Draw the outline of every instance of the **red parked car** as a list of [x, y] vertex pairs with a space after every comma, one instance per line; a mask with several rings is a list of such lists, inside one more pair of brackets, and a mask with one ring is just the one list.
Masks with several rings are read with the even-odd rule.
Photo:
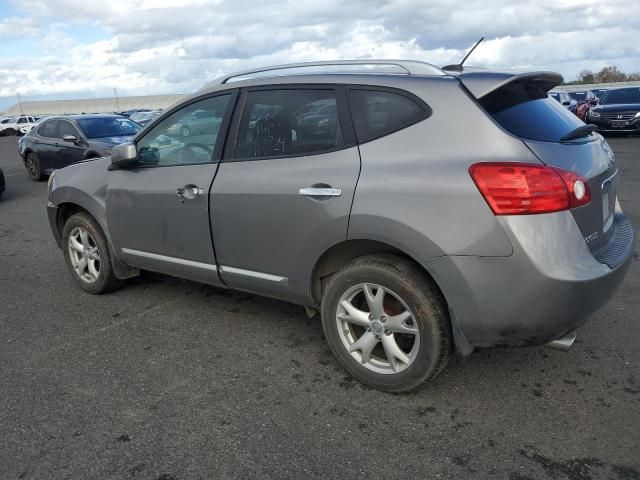
[[589, 90], [584, 91], [572, 91], [568, 92], [572, 99], [576, 100], [578, 103], [577, 107], [576, 114], [581, 120], [585, 121], [588, 112], [590, 108], [598, 103], [598, 98], [593, 91]]

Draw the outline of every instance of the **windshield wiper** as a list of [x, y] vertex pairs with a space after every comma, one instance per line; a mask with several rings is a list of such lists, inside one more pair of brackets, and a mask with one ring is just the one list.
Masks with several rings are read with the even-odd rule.
[[578, 127], [571, 131], [560, 139], [560, 142], [564, 142], [587, 136], [594, 132], [598, 131], [598, 127], [595, 125], [584, 125]]

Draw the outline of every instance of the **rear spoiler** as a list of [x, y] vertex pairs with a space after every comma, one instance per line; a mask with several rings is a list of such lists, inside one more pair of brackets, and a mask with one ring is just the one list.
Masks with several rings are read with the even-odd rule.
[[546, 91], [548, 91], [563, 82], [563, 77], [558, 73], [545, 71], [522, 73], [514, 73], [483, 71], [461, 72], [457, 77], [477, 100], [495, 91], [504, 86], [513, 82], [533, 83]]

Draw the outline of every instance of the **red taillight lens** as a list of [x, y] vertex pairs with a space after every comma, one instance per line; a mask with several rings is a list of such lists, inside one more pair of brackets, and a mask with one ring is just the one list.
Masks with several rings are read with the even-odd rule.
[[560, 211], [588, 204], [590, 200], [590, 194], [588, 184], [585, 179], [576, 173], [547, 166], [523, 163], [479, 163], [472, 165], [469, 169], [470, 174], [478, 188], [492, 210], [497, 215], [518, 215], [544, 213]]

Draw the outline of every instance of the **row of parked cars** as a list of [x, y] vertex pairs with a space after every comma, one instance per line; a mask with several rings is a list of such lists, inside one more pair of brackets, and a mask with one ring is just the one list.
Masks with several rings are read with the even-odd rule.
[[553, 90], [549, 92], [550, 96], [559, 102], [586, 123], [597, 126], [600, 132], [634, 133], [640, 131], [640, 87], [622, 87], [624, 88], [587, 90], [581, 91], [569, 91]]

